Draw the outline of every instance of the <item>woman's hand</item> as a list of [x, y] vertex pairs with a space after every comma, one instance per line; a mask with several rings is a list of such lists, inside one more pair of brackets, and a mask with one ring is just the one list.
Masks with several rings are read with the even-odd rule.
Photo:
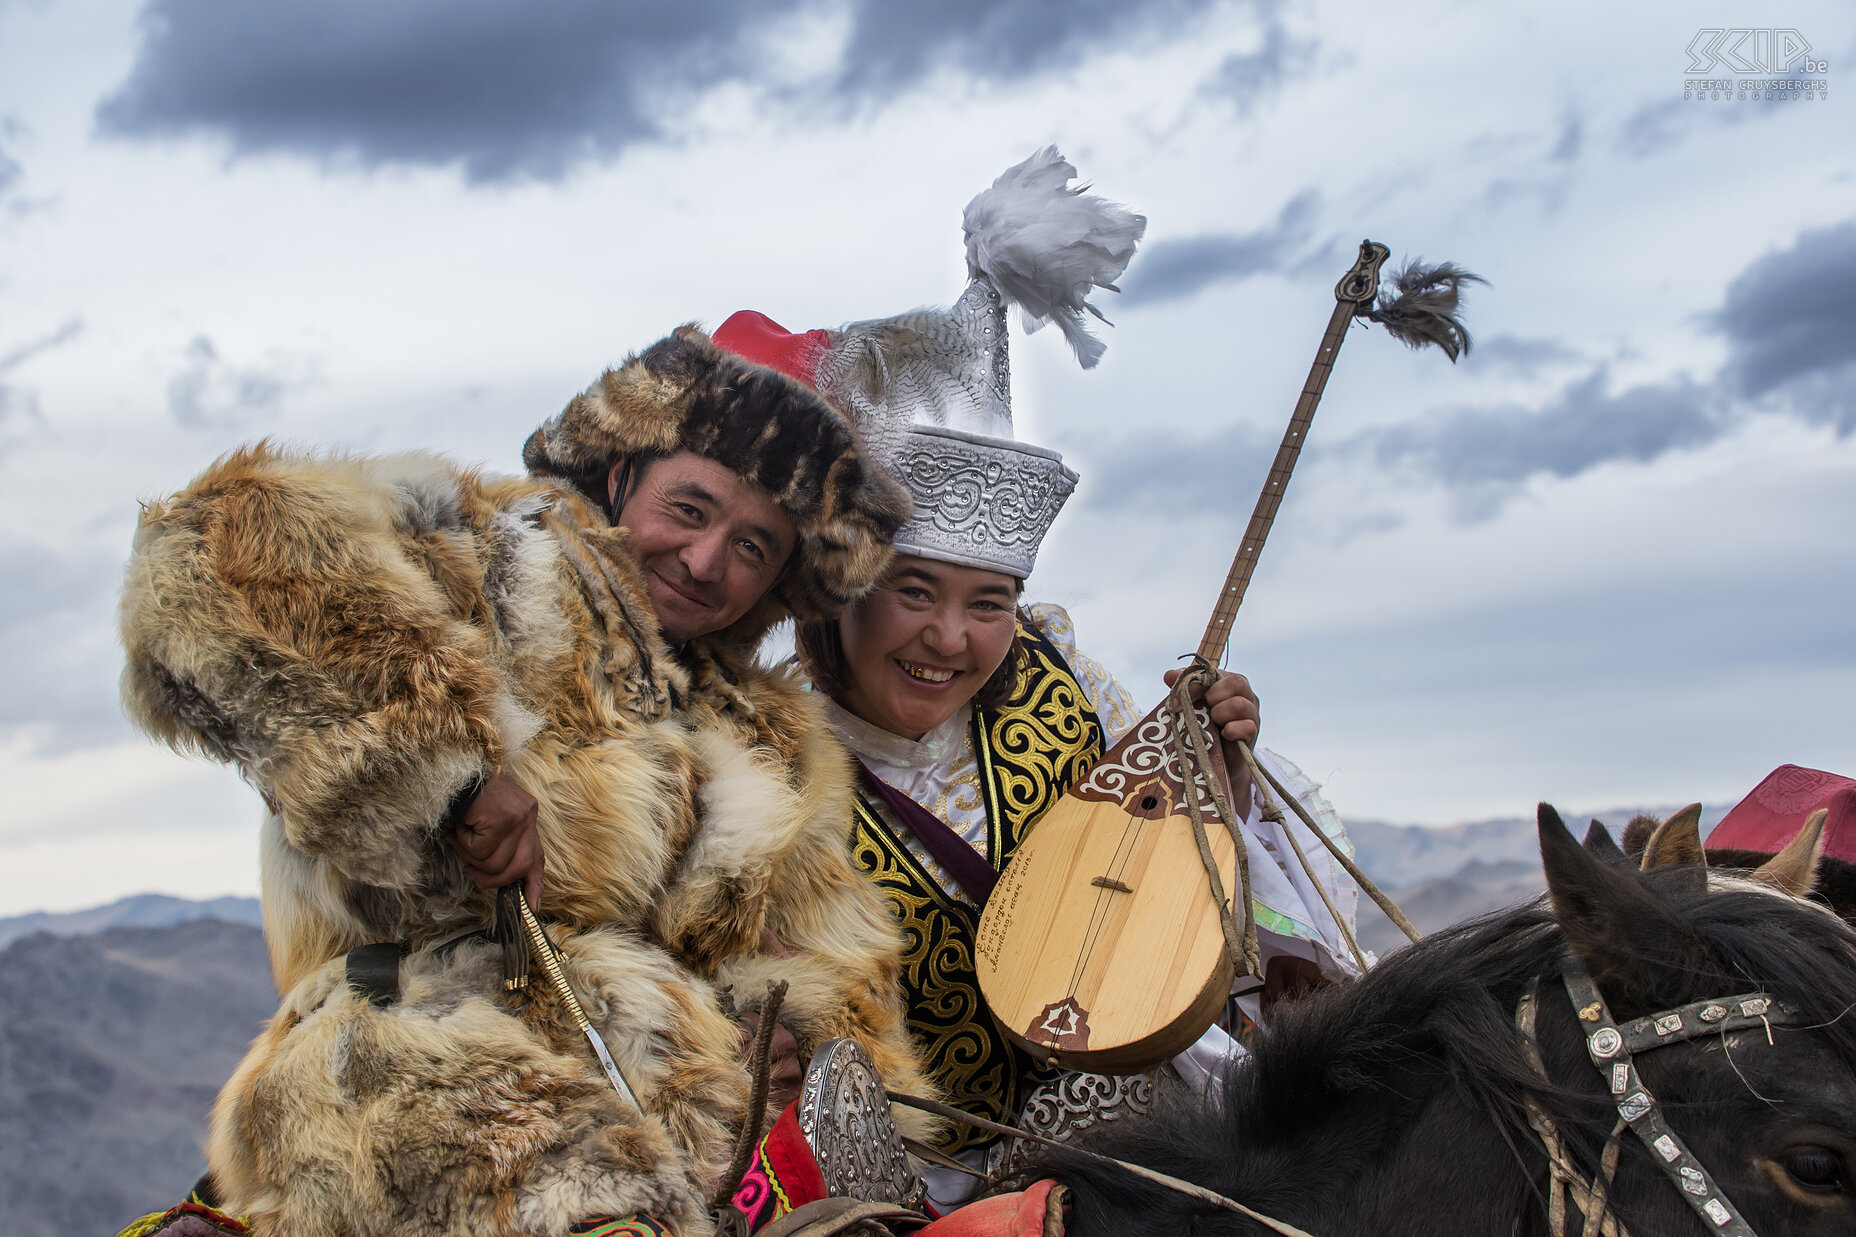
[[[1254, 749], [1260, 733], [1260, 708], [1258, 699], [1246, 676], [1232, 672], [1214, 671], [1216, 678], [1202, 689], [1194, 689], [1191, 699], [1206, 705], [1219, 740], [1233, 798], [1233, 807], [1241, 815], [1248, 815], [1251, 791], [1249, 770], [1236, 746], [1240, 741]], [[1163, 680], [1170, 689], [1183, 671], [1177, 669], [1166, 672]]]
[[[1233, 672], [1214, 671], [1216, 677], [1207, 687], [1193, 690], [1192, 699], [1207, 706], [1213, 723], [1222, 742], [1227, 748], [1240, 741], [1254, 748], [1260, 733], [1259, 701], [1247, 677]], [[1180, 669], [1165, 672], [1164, 681], [1170, 689], [1181, 674]], [[1230, 764], [1234, 770], [1243, 766], [1239, 761]], [[1233, 750], [1228, 754], [1235, 759], [1237, 753]]]

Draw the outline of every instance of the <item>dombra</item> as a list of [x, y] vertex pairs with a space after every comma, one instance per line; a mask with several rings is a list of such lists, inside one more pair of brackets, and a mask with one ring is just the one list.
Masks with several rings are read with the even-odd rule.
[[[1236, 970], [1202, 863], [1185, 795], [1199, 797], [1202, 820], [1217, 818], [1203, 775], [1188, 772], [1177, 751], [1175, 717], [1164, 704], [1141, 722], [1031, 830], [991, 893], [976, 938], [977, 971], [982, 992], [1007, 1034], [1036, 1057], [1097, 1073], [1140, 1072], [1182, 1051], [1202, 1034], [1224, 1003]], [[1235, 870], [1235, 842], [1216, 825], [1202, 831], [1219, 871]], [[1213, 745], [1214, 777], [1224, 774]]]
[[[982, 994], [1005, 1032], [1040, 1060], [1094, 1072], [1134, 1074], [1182, 1051], [1204, 1033], [1224, 1003], [1239, 964], [1254, 975], [1259, 969], [1244, 855], [1222, 794], [1226, 783], [1215, 735], [1187, 744], [1187, 705], [1177, 694], [1150, 714], [1030, 830], [995, 887], [983, 914], [976, 943], [976, 967]], [[1364, 240], [1356, 263], [1334, 288], [1337, 305], [1194, 660], [1194, 672], [1206, 672], [1219, 661], [1345, 334], [1356, 317], [1370, 318], [1413, 347], [1436, 343], [1454, 358], [1468, 341], [1454, 315], [1457, 285], [1472, 277], [1451, 266], [1409, 267], [1394, 280], [1398, 296], [1376, 298], [1387, 247]], [[1227, 871], [1237, 906], [1226, 894]]]
[[[1372, 1232], [1377, 1237], [1563, 1237], [1584, 1232], [1619, 1237], [1682, 1237], [1699, 1234], [1817, 1237], [1856, 1231], [1856, 984], [1856, 932], [1823, 908], [1740, 877], [1677, 866], [1639, 873], [1599, 828], [1580, 846], [1544, 804], [1539, 826], [1548, 896], [1401, 949], [1359, 981], [1283, 1006], [1215, 1102], [1174, 1092], [1150, 1115], [1101, 1126], [1079, 1140], [1084, 1149], [1169, 1174], [1316, 1237]], [[1056, 1151], [1025, 1170], [1058, 1177], [1075, 1192], [1071, 1232], [1249, 1234], [1262, 1230], [1216, 1205]], [[1812, 880], [1817, 836], [1807, 828], [1790, 866]], [[1767, 873], [1797, 888], [1782, 854]]]

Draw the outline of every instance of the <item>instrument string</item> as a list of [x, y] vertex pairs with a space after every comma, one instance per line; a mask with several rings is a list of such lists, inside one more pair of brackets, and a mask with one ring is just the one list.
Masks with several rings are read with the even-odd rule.
[[[1065, 997], [1074, 997], [1081, 985], [1096, 946], [1104, 934], [1112, 895], [1115, 891], [1102, 884], [1098, 889], [1088, 929], [1080, 948]], [[1110, 879], [1120, 880], [1134, 852], [1146, 823], [1143, 818], [1129, 817], [1124, 821], [1122, 835], [1110, 864]]]

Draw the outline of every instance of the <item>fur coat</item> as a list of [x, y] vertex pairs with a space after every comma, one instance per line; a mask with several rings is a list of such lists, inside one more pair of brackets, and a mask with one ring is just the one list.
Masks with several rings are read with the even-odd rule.
[[[788, 672], [758, 666], [751, 652], [771, 621], [830, 612], [874, 583], [908, 500], [863, 457], [845, 423], [805, 387], [733, 359], [688, 327], [607, 375], [530, 439], [527, 478], [490, 478], [422, 453], [373, 458], [247, 448], [220, 460], [180, 493], [144, 508], [123, 598], [124, 700], [139, 725], [170, 744], [234, 764], [265, 800], [262, 902], [282, 1007], [220, 1096], [208, 1158], [225, 1203], [269, 1234], [555, 1234], [588, 1217], [644, 1211], [680, 1232], [706, 1232], [705, 1204], [745, 1114], [748, 1086], [729, 1000], [751, 1009], [774, 977], [791, 984], [782, 1016], [806, 1050], [832, 1035], [860, 1040], [893, 1086], [926, 1088], [902, 1022], [897, 928], [845, 852], [851, 772], [814, 699]], [[774, 593], [729, 630], [673, 650], [660, 637], [638, 569], [596, 500], [613, 459], [682, 448], [717, 459], [768, 489], [796, 522], [799, 546]], [[441, 831], [448, 803], [476, 778], [508, 774], [536, 798], [548, 867], [543, 910], [578, 995], [644, 1107], [640, 1114], [611, 1091], [584, 1039], [541, 981], [525, 1002], [504, 996], [500, 950], [465, 934], [489, 922], [491, 898], [471, 884]], [[344, 982], [344, 954], [375, 940], [406, 943], [399, 1000], [378, 1006]], [[764, 953], [765, 929], [786, 948]]]

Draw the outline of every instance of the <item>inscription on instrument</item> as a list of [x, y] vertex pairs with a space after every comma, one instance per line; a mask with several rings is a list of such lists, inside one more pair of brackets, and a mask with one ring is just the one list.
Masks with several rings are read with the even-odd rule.
[[1025, 885], [1013, 865], [1008, 864], [989, 898], [976, 935], [975, 963], [978, 972], [989, 977], [997, 972], [1004, 942], [1011, 932], [1018, 903]]

